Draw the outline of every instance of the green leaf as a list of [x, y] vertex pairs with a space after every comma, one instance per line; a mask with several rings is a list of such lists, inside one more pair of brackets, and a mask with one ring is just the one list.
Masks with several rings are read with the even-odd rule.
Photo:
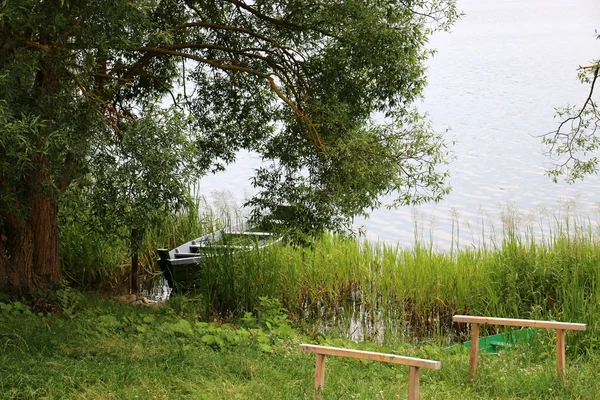
[[271, 346], [267, 344], [263, 343], [262, 342], [259, 346], [262, 351], [266, 353], [271, 353], [273, 350]]
[[277, 330], [280, 335], [290, 338], [297, 336], [296, 331], [295, 333], [294, 329], [287, 325], [280, 325]]
[[193, 336], [194, 334], [194, 330], [193, 332], [192, 326], [189, 321], [182, 319], [174, 323], [169, 325], [169, 328], [172, 332], [180, 334], [186, 336]]
[[268, 343], [270, 342], [270, 338], [265, 334], [262, 332], [261, 331], [256, 339], [259, 343]]
[[122, 326], [122, 322], [118, 321], [116, 317], [112, 315], [101, 315], [97, 317], [97, 322], [99, 326], [106, 328], [112, 328], [110, 329], [118, 328]]
[[211, 335], [203, 335], [201, 339], [204, 343], [208, 345], [212, 345], [216, 343], [215, 336]]

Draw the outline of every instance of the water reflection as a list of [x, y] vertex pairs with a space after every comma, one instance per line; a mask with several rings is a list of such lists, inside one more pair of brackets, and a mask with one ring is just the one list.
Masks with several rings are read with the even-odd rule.
[[171, 293], [171, 289], [168, 285], [166, 280], [162, 274], [162, 273], [154, 275], [147, 275], [140, 277], [139, 295], [146, 298], [152, 302], [159, 302], [166, 301], [169, 297]]

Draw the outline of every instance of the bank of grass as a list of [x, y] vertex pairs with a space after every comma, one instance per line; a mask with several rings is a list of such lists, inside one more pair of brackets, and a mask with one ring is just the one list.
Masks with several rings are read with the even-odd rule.
[[[69, 312], [61, 315], [43, 313], [37, 303], [39, 313], [19, 303], [0, 303], [0, 399], [311, 399], [313, 391], [314, 355], [300, 353], [298, 345], [303, 342], [316, 342], [290, 328], [276, 301], [263, 298], [261, 313], [247, 316], [233, 324], [200, 322], [198, 304], [178, 297], [161, 309], [135, 308], [128, 305], [70, 294]], [[478, 378], [473, 382], [467, 381], [468, 355], [464, 348], [449, 352], [434, 344], [413, 345], [402, 342], [389, 343], [383, 348], [370, 343], [357, 344], [347, 339], [318, 336], [317, 343], [435, 359], [443, 363], [440, 371], [421, 370], [421, 399], [597, 399], [600, 395], [600, 382], [596, 379], [600, 355], [568, 356], [566, 383], [557, 377], [554, 354], [548, 353], [546, 347], [522, 348], [496, 356], [481, 354]], [[329, 358], [327, 363], [324, 399], [404, 399], [407, 393], [408, 369], [404, 367], [349, 359]]]

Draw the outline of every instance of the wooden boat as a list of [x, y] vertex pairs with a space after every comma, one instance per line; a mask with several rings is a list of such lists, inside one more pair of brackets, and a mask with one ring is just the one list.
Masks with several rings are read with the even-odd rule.
[[254, 228], [246, 229], [241, 225], [237, 226], [199, 237], [183, 244], [171, 250], [165, 249], [157, 249], [159, 257], [158, 262], [170, 288], [175, 292], [192, 290], [197, 282], [202, 278], [203, 271], [202, 264], [206, 263], [207, 257], [217, 257], [267, 247], [282, 240], [282, 236], [271, 232], [259, 231]]

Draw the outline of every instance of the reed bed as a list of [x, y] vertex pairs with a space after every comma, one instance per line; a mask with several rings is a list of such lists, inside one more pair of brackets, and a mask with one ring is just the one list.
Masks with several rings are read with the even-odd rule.
[[574, 334], [569, 337], [579, 352], [599, 347], [600, 287], [600, 245], [589, 231], [572, 232], [559, 229], [540, 242], [532, 234], [520, 235], [513, 230], [507, 230], [501, 242], [486, 248], [464, 248], [450, 252], [438, 251], [420, 244], [408, 249], [381, 243], [373, 243], [335, 235], [325, 235], [306, 247], [283, 245], [213, 260], [205, 264], [198, 292], [205, 301], [207, 314], [221, 317], [238, 316], [253, 310], [260, 296], [278, 297], [296, 321], [315, 333], [336, 331], [341, 335], [360, 340], [431, 339], [446, 342], [465, 337], [467, 327], [453, 325], [450, 318], [455, 314], [466, 314], [513, 318], [552, 319], [588, 323], [588, 332]]
[[[432, 339], [442, 343], [466, 337], [467, 327], [452, 324], [451, 317], [456, 313], [501, 317], [547, 319], [588, 323], [588, 332], [569, 335], [570, 346], [580, 353], [600, 348], [600, 247], [589, 220], [566, 217], [541, 235], [532, 229], [521, 230], [516, 220], [506, 219], [501, 235], [482, 239], [483, 247], [454, 247], [449, 251], [436, 250], [431, 244], [419, 242], [410, 247], [378, 243], [331, 234], [324, 235], [305, 247], [288, 244], [212, 258], [203, 264], [196, 291], [204, 307], [204, 318], [238, 318], [257, 307], [261, 296], [276, 298], [290, 311], [290, 317], [315, 335], [326, 332], [361, 340], [385, 341], [389, 340]], [[68, 277], [85, 288], [121, 281], [128, 271], [128, 242], [123, 239], [107, 239], [75, 223], [61, 227], [61, 235], [63, 267]], [[148, 231], [143, 249], [142, 263], [149, 274], [155, 273], [155, 248], [172, 247], [226, 224], [228, 217], [200, 213], [201, 204], [192, 203], [185, 212], [169, 217], [158, 226]]]

